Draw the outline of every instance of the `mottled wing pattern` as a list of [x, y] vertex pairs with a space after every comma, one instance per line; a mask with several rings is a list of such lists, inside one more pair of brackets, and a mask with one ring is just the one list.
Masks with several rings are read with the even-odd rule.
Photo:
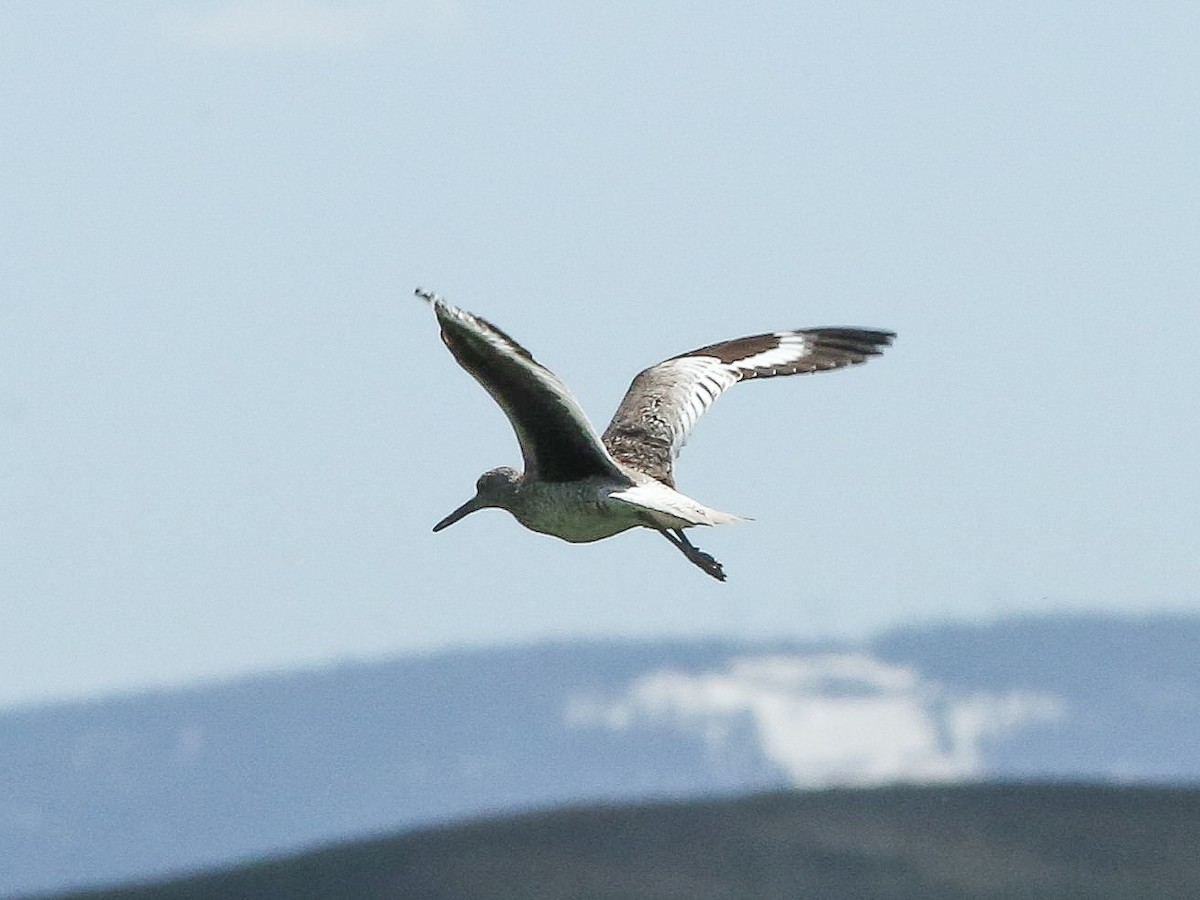
[[851, 328], [816, 328], [757, 335], [710, 345], [669, 359], [643, 371], [635, 378], [602, 438], [612, 457], [673, 487], [673, 462], [700, 416], [724, 390], [743, 379], [790, 375], [834, 369], [863, 362], [882, 351], [895, 338], [892, 332]]
[[431, 303], [440, 325], [442, 340], [461, 366], [483, 386], [506, 414], [516, 434], [522, 453], [527, 476], [553, 482], [571, 481], [597, 475], [628, 481], [603, 445], [575, 398], [556, 375], [535, 361], [530, 353], [496, 326], [419, 288], [417, 294]]

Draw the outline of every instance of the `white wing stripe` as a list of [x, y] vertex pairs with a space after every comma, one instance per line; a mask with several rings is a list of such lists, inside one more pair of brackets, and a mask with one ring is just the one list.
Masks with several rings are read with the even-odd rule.
[[779, 345], [769, 350], [730, 363], [731, 367], [740, 370], [748, 370], [779, 367], [793, 363], [809, 354], [809, 342], [802, 336], [780, 331], [776, 336], [779, 340]]

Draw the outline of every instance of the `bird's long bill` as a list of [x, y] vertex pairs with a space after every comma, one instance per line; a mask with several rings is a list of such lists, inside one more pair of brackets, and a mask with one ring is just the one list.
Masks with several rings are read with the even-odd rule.
[[479, 509], [484, 508], [485, 504], [480, 497], [476, 495], [440, 521], [433, 528], [433, 532], [438, 532], [446, 528], [455, 523], [469, 514]]

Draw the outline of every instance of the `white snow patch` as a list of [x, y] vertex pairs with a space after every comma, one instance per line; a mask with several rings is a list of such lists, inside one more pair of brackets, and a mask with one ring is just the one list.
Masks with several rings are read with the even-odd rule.
[[1010, 733], [1037, 722], [1056, 720], [1063, 715], [1062, 703], [1052, 696], [1021, 691], [955, 694], [906, 667], [889, 664], [864, 654], [844, 653], [807, 656], [768, 656], [733, 659], [725, 670], [696, 674], [665, 670], [641, 676], [615, 697], [576, 695], [569, 699], [565, 713], [569, 726], [624, 731], [636, 726], [666, 727], [696, 734], [716, 753], [731, 739], [735, 725], [749, 721], [763, 755], [784, 770], [794, 786], [964, 779], [983, 774], [981, 741], [988, 736]]

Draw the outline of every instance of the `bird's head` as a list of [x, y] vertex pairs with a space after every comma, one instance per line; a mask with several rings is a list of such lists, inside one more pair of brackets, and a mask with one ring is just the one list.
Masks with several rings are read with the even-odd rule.
[[434, 532], [443, 530], [476, 510], [491, 507], [507, 508], [521, 476], [511, 467], [500, 467], [485, 472], [476, 481], [476, 495], [432, 527]]

